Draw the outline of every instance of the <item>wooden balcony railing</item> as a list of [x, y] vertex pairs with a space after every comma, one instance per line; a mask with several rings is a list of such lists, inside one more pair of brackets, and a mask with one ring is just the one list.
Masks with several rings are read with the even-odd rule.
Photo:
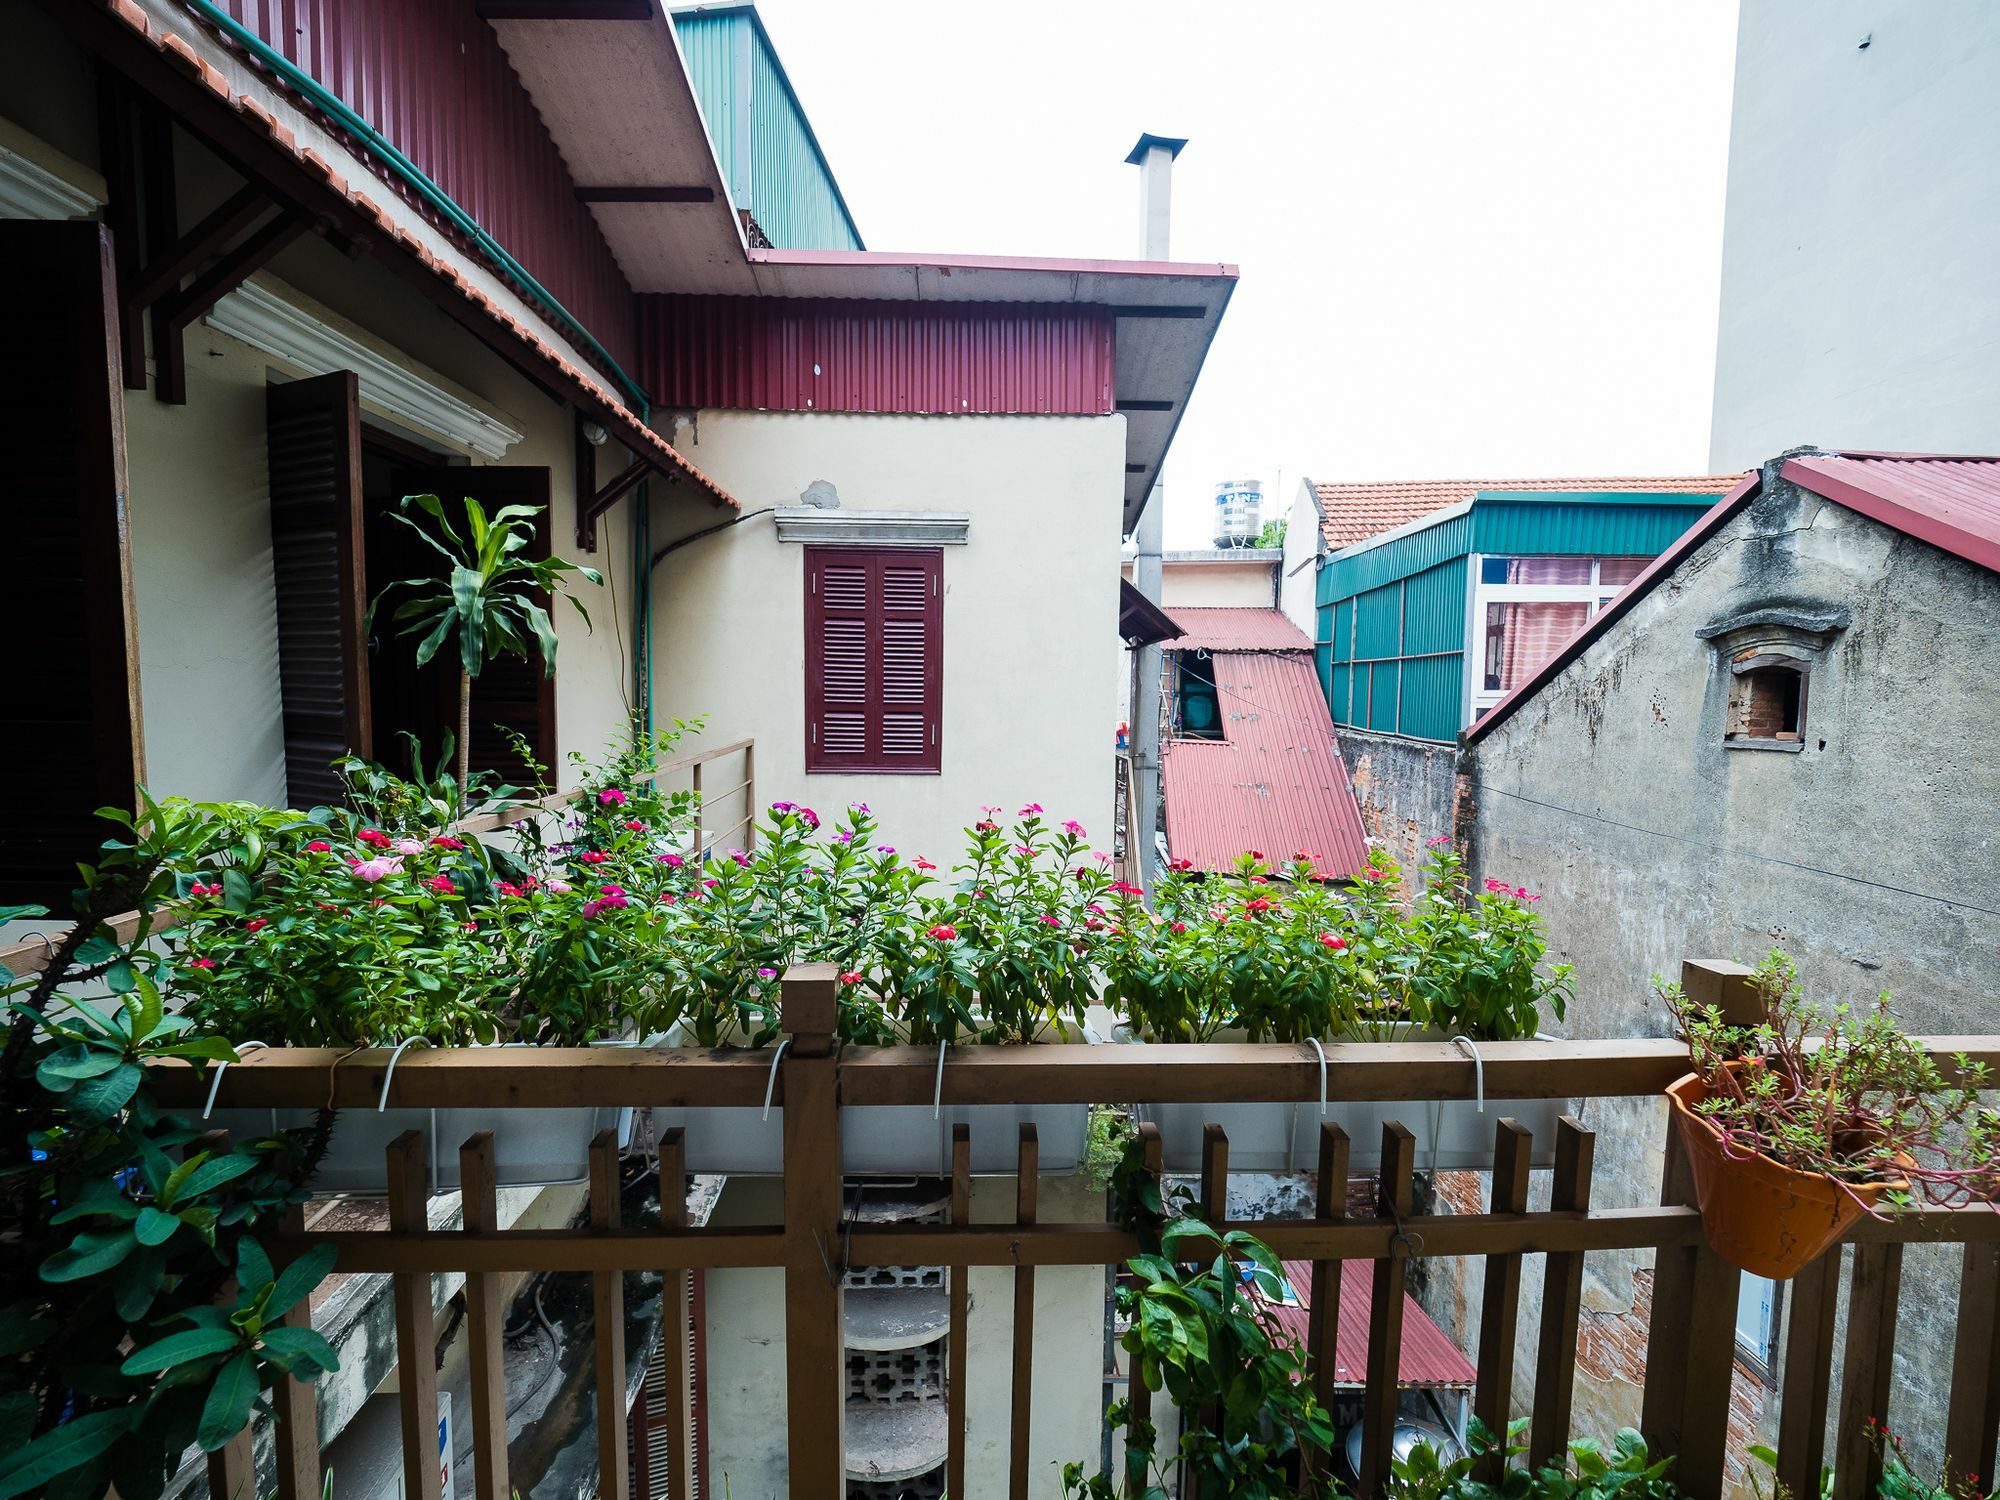
[[[1139, 1248], [1115, 1225], [1036, 1220], [1034, 1127], [1021, 1127], [1016, 1223], [968, 1223], [970, 1140], [964, 1125], [953, 1131], [951, 1222], [926, 1226], [843, 1221], [842, 1108], [947, 1104], [1319, 1100], [1322, 1064], [1309, 1045], [1195, 1045], [955, 1049], [941, 1076], [933, 1049], [836, 1047], [831, 972], [797, 971], [784, 985], [787, 1048], [776, 1066], [784, 1151], [782, 1224], [690, 1229], [677, 1212], [687, 1178], [679, 1131], [660, 1142], [663, 1223], [643, 1230], [619, 1223], [617, 1145], [607, 1132], [593, 1145], [588, 1228], [497, 1230], [489, 1136], [463, 1143], [464, 1228], [424, 1228], [425, 1144], [414, 1131], [391, 1145], [390, 1232], [289, 1233], [283, 1252], [331, 1241], [345, 1270], [394, 1276], [407, 1494], [438, 1500], [430, 1273], [467, 1272], [478, 1494], [508, 1497], [496, 1277], [515, 1272], [574, 1271], [594, 1276], [598, 1330], [622, 1328], [622, 1272], [775, 1267], [784, 1270], [790, 1495], [800, 1500], [834, 1500], [845, 1493], [842, 1272], [866, 1266], [1012, 1267], [1016, 1278], [1010, 1495], [1025, 1496], [1033, 1273], [1038, 1266], [1113, 1265]], [[1351, 1143], [1333, 1123], [1319, 1132], [1319, 1217], [1243, 1224], [1284, 1257], [1312, 1263], [1311, 1376], [1329, 1398], [1339, 1280], [1349, 1274], [1373, 1279], [1360, 1492], [1380, 1487], [1395, 1421], [1403, 1287], [1413, 1256], [1485, 1258], [1474, 1411], [1498, 1425], [1518, 1400], [1512, 1387], [1522, 1257], [1545, 1256], [1546, 1279], [1530, 1400], [1534, 1457], [1558, 1453], [1569, 1435], [1585, 1252], [1657, 1254], [1644, 1392], [1644, 1433], [1691, 1496], [1722, 1490], [1739, 1273], [1706, 1248], [1684, 1157], [1670, 1129], [1659, 1204], [1631, 1209], [1591, 1206], [1592, 1132], [1562, 1118], [1550, 1209], [1527, 1212], [1528, 1133], [1512, 1121], [1497, 1121], [1489, 1212], [1461, 1215], [1412, 1214], [1413, 1137], [1394, 1121], [1383, 1127], [1378, 1217], [1348, 1217], [1342, 1190]], [[1963, 1278], [1948, 1429], [1951, 1455], [1991, 1485], [2000, 1408], [2000, 1215], [1985, 1208], [1862, 1221], [1848, 1239], [1852, 1268], [1837, 1428], [1842, 1497], [1872, 1495], [1880, 1458], [1867, 1444], [1863, 1419], [1886, 1410], [1903, 1245], [1919, 1241], [1963, 1244]], [[632, 1049], [411, 1052], [395, 1065], [388, 1103], [414, 1107], [761, 1106], [774, 1054]], [[1645, 1040], [1493, 1043], [1481, 1048], [1487, 1097], [1549, 1099], [1655, 1096], [1687, 1066], [1679, 1043]], [[1792, 1284], [1789, 1340], [1782, 1355], [1780, 1476], [1800, 1494], [1815, 1494], [1826, 1432], [1841, 1252], [1831, 1252]], [[260, 1051], [227, 1070], [219, 1091], [224, 1105], [374, 1107], [382, 1097], [388, 1052]], [[1467, 1057], [1444, 1043], [1327, 1045], [1328, 1096], [1344, 1100], [1470, 1099], [1475, 1081]], [[623, 1496], [627, 1469], [622, 1349], [606, 1338], [597, 1350], [601, 1494]], [[319, 1491], [309, 1390], [289, 1384], [278, 1393], [280, 1495], [301, 1500]], [[965, 1495], [964, 1277], [952, 1278], [949, 1494]], [[1206, 1212], [1221, 1219], [1230, 1143], [1213, 1125], [1206, 1131], [1201, 1178]], [[1927, 1039], [1933, 1054], [2000, 1065], [2000, 1036]], [[157, 1078], [168, 1101], [199, 1108], [210, 1080], [172, 1063]], [[669, 1431], [685, 1436], [690, 1419], [685, 1381], [669, 1392]], [[689, 1495], [692, 1445], [681, 1440], [670, 1494]], [[1159, 1139], [1147, 1126], [1149, 1160], [1159, 1166]], [[685, 1337], [686, 1321], [669, 1318], [666, 1338]], [[684, 1346], [665, 1364], [687, 1369]]]

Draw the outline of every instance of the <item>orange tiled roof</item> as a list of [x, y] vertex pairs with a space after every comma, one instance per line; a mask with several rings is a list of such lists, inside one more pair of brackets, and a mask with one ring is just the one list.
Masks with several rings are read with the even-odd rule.
[[1354, 483], [1318, 483], [1314, 485], [1322, 515], [1322, 531], [1329, 548], [1336, 550], [1387, 532], [1424, 516], [1473, 499], [1478, 493], [1495, 490], [1534, 491], [1665, 493], [1721, 496], [1737, 482], [1739, 475], [1703, 476], [1601, 477], [1545, 479], [1389, 481]]

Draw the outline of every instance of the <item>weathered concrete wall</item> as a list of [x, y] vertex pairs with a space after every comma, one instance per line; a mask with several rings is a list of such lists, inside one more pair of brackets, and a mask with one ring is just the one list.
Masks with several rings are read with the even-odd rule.
[[1344, 725], [1335, 729], [1368, 837], [1386, 847], [1415, 881], [1423, 862], [1426, 841], [1441, 834], [1454, 834], [1457, 746], [1372, 733]]
[[1885, 6], [1877, 0], [1823, 0], [1811, 5], [1745, 0], [1740, 12], [1729, 161], [1711, 457], [1714, 472], [1743, 469], [1800, 440], [1872, 450], [1990, 453], [2000, 449], [2000, 289], [1988, 270], [2000, 254], [2000, 9], [1983, 0], [1931, 0], [1920, 6]]
[[[1754, 960], [1775, 945], [1793, 953], [1811, 999], [1867, 1001], [1886, 988], [1910, 1030], [1940, 1033], [1991, 1031], [2000, 978], [2000, 834], [1993, 811], [2000, 806], [2000, 696], [1991, 689], [2000, 629], [2000, 578], [1770, 476], [1764, 494], [1469, 754], [1477, 794], [1475, 871], [1543, 892], [1553, 958], [1575, 965], [1578, 997], [1566, 1029], [1574, 1037], [1666, 1036], [1669, 1023], [1647, 980], [1692, 956]], [[1696, 630], [1771, 606], [1849, 612], [1810, 674], [1803, 745], [1796, 753], [1723, 747], [1728, 668]], [[1914, 1247], [1906, 1257], [1890, 1420], [1927, 1460], [1939, 1455], [1956, 1297], [1956, 1255]], [[1593, 1254], [1587, 1266], [1588, 1348], [1576, 1401], [1579, 1430], [1605, 1430], [1636, 1415], [1642, 1321], [1628, 1316], [1645, 1263]], [[1665, 1123], [1659, 1100], [1589, 1104], [1583, 1121], [1597, 1130], [1594, 1202], [1608, 1208], [1657, 1201]], [[1763, 1408], [1740, 1368], [1738, 1402], [1746, 1429]], [[1523, 1328], [1539, 1307], [1538, 1272], [1524, 1279]]]

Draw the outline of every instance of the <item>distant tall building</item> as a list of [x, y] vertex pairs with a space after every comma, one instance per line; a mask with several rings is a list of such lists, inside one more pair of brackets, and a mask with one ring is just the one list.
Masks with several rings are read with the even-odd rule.
[[1253, 547], [1260, 534], [1263, 522], [1263, 497], [1261, 479], [1222, 481], [1216, 488], [1213, 541], [1218, 548]]
[[1793, 446], [1967, 454], [2000, 453], [2000, 300], [1991, 271], [2000, 254], [2000, 8], [1979, 0], [1939, 0], [1922, 6], [1886, 7], [1871, 0], [1827, 0], [1811, 6], [1746, 2], [1740, 15], [1723, 255], [1711, 468], [1738, 472]]

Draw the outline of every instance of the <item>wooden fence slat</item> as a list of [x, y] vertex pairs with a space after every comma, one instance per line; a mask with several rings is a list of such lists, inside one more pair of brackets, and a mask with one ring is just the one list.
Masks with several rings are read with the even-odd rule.
[[[969, 1358], [969, 1266], [948, 1269], [949, 1301], [946, 1392], [948, 1425], [947, 1492], [951, 1495], [966, 1495], [966, 1431], [970, 1415], [968, 1372]], [[950, 1223], [961, 1226], [970, 1222], [970, 1127], [963, 1122], [952, 1126]]]
[[257, 1500], [254, 1458], [253, 1427], [247, 1426], [220, 1449], [206, 1455], [208, 1492], [212, 1500]]
[[1859, 1500], [1876, 1495], [1883, 1467], [1882, 1445], [1870, 1439], [1869, 1419], [1886, 1419], [1890, 1394], [1903, 1249], [1900, 1244], [1856, 1246], [1853, 1251], [1839, 1412], [1835, 1435], [1835, 1500]]
[[[1552, 1253], [1546, 1257], [1542, 1317], [1530, 1435], [1529, 1467], [1537, 1469], [1565, 1454], [1570, 1434], [1584, 1257], [1580, 1251]], [[1568, 1114], [1559, 1118], [1551, 1206], [1558, 1211], [1587, 1212], [1590, 1200], [1595, 1137]]]
[[[625, 1305], [622, 1270], [603, 1270], [593, 1274], [596, 1411], [600, 1496], [625, 1497], [630, 1487], [629, 1470]], [[611, 1229], [621, 1227], [619, 1151], [615, 1129], [599, 1131], [590, 1146], [590, 1216], [593, 1229]]]
[[[488, 1272], [468, 1273], [464, 1289], [473, 1434], [472, 1457], [477, 1500], [510, 1500], [511, 1486], [508, 1461], [503, 1329], [505, 1311], [499, 1274]], [[497, 1190], [492, 1131], [483, 1129], [464, 1142], [460, 1150], [462, 1214], [464, 1231], [490, 1232], [498, 1229]]]
[[[1315, 1396], [1323, 1408], [1332, 1409], [1336, 1376], [1336, 1349], [1343, 1261], [1317, 1259], [1313, 1260], [1308, 1323], [1308, 1363]], [[1316, 1189], [1316, 1217], [1323, 1222], [1334, 1222], [1347, 1217], [1346, 1191], [1351, 1151], [1349, 1136], [1337, 1123], [1323, 1122], [1320, 1129]]]
[[[315, 1388], [312, 1384], [287, 1376], [274, 1388], [275, 1452], [279, 1500], [319, 1500], [322, 1489]], [[311, 1298], [303, 1298], [281, 1318], [285, 1327], [310, 1330], [312, 1326]], [[294, 1205], [283, 1217], [284, 1232], [295, 1235], [304, 1231], [304, 1206]]]
[[[1517, 1254], [1498, 1254], [1485, 1257], [1473, 1414], [1495, 1433], [1504, 1436], [1511, 1413], [1522, 1257]], [[1527, 1211], [1532, 1155], [1532, 1133], [1513, 1118], [1501, 1118], [1496, 1124], [1490, 1212], [1516, 1214]], [[1480, 1460], [1478, 1476], [1488, 1483], [1498, 1483], [1503, 1459], [1496, 1450]]]
[[[442, 1481], [437, 1449], [438, 1402], [435, 1331], [431, 1273], [427, 1270], [397, 1272], [392, 1284], [396, 1332], [404, 1494], [411, 1500], [441, 1500]], [[426, 1228], [429, 1178], [426, 1139], [422, 1131], [412, 1130], [398, 1135], [387, 1148], [390, 1230], [406, 1232]]]
[[[1127, 1352], [1128, 1376], [1127, 1393], [1130, 1424], [1133, 1429], [1153, 1421], [1153, 1392], [1144, 1382], [1140, 1356]], [[1163, 1141], [1156, 1123], [1148, 1121], [1139, 1125], [1138, 1134], [1145, 1170], [1156, 1192], [1162, 1189]], [[1128, 1448], [1126, 1471], [1127, 1487], [1134, 1493], [1142, 1493], [1146, 1487], [1149, 1475]]]
[[[1224, 1127], [1209, 1121], [1203, 1128], [1198, 1211], [1202, 1219], [1211, 1225], [1220, 1226], [1227, 1219], [1228, 1141]], [[1214, 1402], [1207, 1402], [1195, 1410], [1182, 1413], [1182, 1432], [1214, 1430], [1221, 1418]], [[1181, 1500], [1200, 1500], [1202, 1477], [1199, 1473], [1183, 1469], [1181, 1476]]]
[[[1029, 1489], [1029, 1448], [1032, 1420], [1035, 1270], [1025, 1265], [1014, 1271], [1012, 1370], [1010, 1428], [1009, 1494], [1012, 1500], [1026, 1500]], [[1035, 1126], [1029, 1122], [1021, 1123], [1018, 1148], [1016, 1224], [1029, 1225], [1036, 1221], [1038, 1189], [1038, 1140]]]
[[[663, 1287], [672, 1293], [662, 1297], [667, 1324], [662, 1336], [666, 1345], [662, 1424], [667, 1435], [666, 1491], [668, 1500], [693, 1500], [697, 1487], [693, 1392], [693, 1356], [691, 1345], [693, 1272], [673, 1271], [666, 1273]], [[688, 1224], [684, 1129], [676, 1125], [663, 1131], [658, 1150], [662, 1232], [669, 1234], [686, 1229]]]
[[833, 970], [818, 965], [794, 969], [783, 985], [784, 1020], [791, 1035], [783, 1065], [783, 1172], [788, 1493], [795, 1500], [845, 1500], [845, 1325], [841, 1265], [844, 1198], [840, 1140], [840, 1076], [833, 1049], [837, 1002]]
[[1951, 1476], [1969, 1478], [1971, 1488], [1984, 1495], [2000, 1484], [2000, 1476], [1996, 1476], [1996, 1433], [2000, 1433], [2000, 1248], [1991, 1243], [1974, 1243], [1964, 1249], [1951, 1389], [1946, 1429], [1946, 1457]]
[[[1367, 1500], [1379, 1494], [1389, 1473], [1399, 1394], [1400, 1359], [1409, 1245], [1393, 1244], [1388, 1257], [1374, 1261], [1370, 1334], [1365, 1382], [1362, 1449], [1356, 1491]], [[1390, 1120], [1383, 1127], [1379, 1191], [1384, 1216], [1408, 1220], [1413, 1206], [1414, 1135], [1398, 1121]]]
[[1803, 1269], [1788, 1286], [1788, 1326], [1780, 1395], [1777, 1478], [1793, 1495], [1817, 1497], [1824, 1458], [1826, 1421], [1831, 1383], [1835, 1320], [1842, 1250], [1836, 1245]]

